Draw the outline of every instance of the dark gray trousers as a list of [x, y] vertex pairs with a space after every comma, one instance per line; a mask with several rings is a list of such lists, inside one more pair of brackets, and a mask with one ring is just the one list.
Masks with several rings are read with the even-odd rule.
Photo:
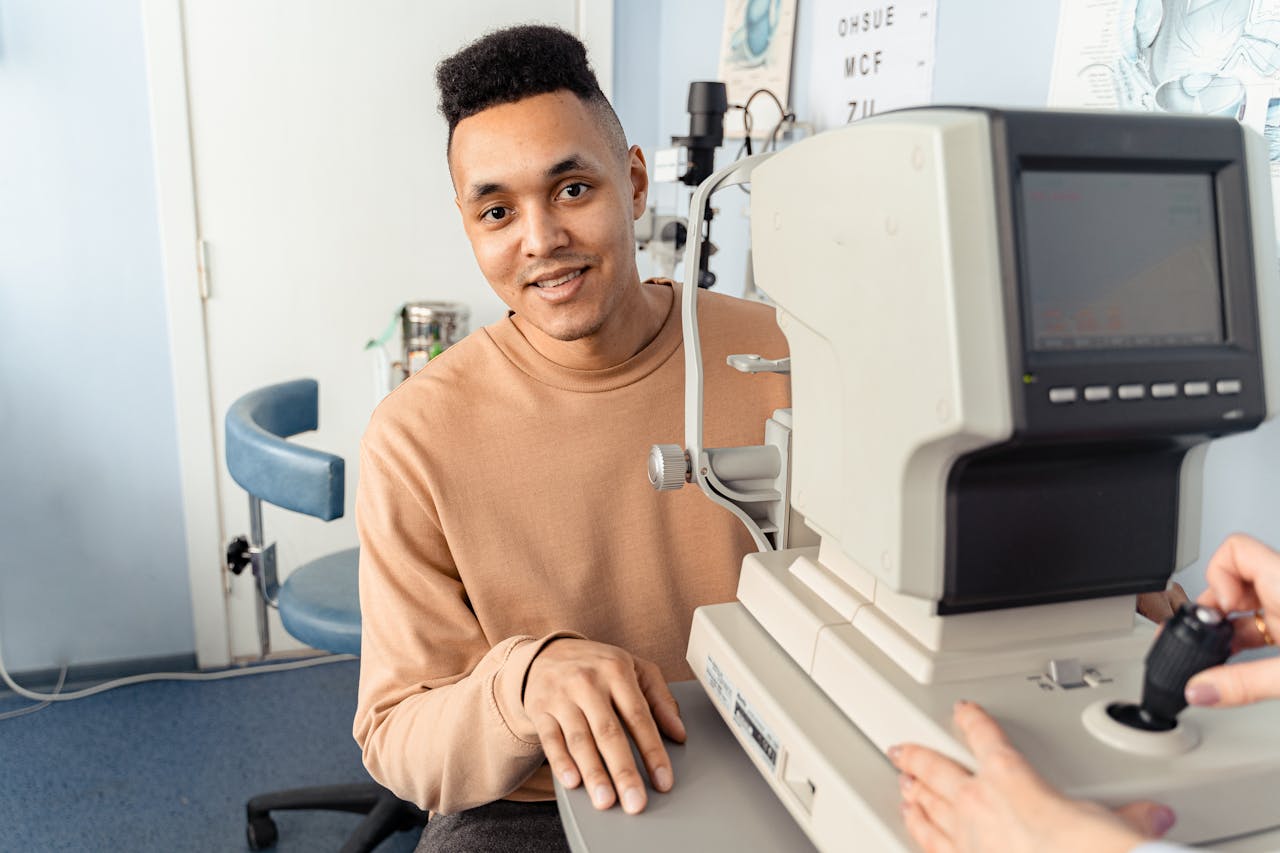
[[555, 801], [526, 803], [507, 801], [498, 801], [453, 815], [435, 815], [431, 817], [414, 853], [570, 853]]

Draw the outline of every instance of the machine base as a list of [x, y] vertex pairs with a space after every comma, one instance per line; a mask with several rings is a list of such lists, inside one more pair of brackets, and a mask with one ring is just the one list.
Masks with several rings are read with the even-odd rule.
[[[1189, 708], [1180, 718], [1200, 743], [1164, 753], [1100, 738], [1085, 720], [1098, 703], [1133, 700], [1141, 691], [1142, 659], [1132, 657], [1133, 637], [1088, 641], [1097, 656], [1081, 659], [1090, 675], [1090, 684], [1066, 689], [1038, 669], [925, 684], [913, 680], [849, 621], [831, 623], [808, 588], [786, 569], [786, 551], [747, 558], [740, 593], [746, 603], [699, 609], [695, 615], [688, 660], [757, 764], [820, 849], [844, 849], [834, 839], [847, 837], [850, 813], [872, 811], [879, 832], [898, 825], [897, 798], [892, 769], [880, 753], [896, 743], [921, 742], [971, 765], [973, 759], [952, 734], [950, 718], [954, 701], [964, 698], [985, 706], [1004, 727], [1012, 742], [1051, 783], [1071, 796], [1117, 805], [1137, 799], [1153, 799], [1173, 807], [1179, 819], [1169, 839], [1186, 843], [1205, 843], [1280, 828], [1280, 735], [1273, 708], [1260, 706], [1223, 710]], [[840, 830], [814, 829], [824, 800], [833, 801]], [[775, 641], [774, 636], [796, 637], [798, 622], [816, 633], [811, 642]], [[797, 648], [813, 650], [808, 660], [796, 660]], [[868, 779], [869, 765], [881, 766], [880, 778]]]
[[[906, 851], [915, 849], [900, 820], [897, 772], [883, 755], [776, 643], [740, 603], [701, 607], [695, 613], [687, 660], [736, 739], [807, 836], [824, 853], [860, 850]], [[1280, 850], [1280, 819], [1273, 780], [1277, 778], [1274, 737], [1255, 751], [1256, 762], [1235, 776], [1222, 775], [1201, 786], [1175, 773], [1177, 784], [1158, 790], [1142, 787], [1153, 783], [1150, 778], [1116, 780], [1108, 787], [1114, 795], [1092, 797], [1115, 805], [1135, 799], [1152, 799], [1170, 804], [1179, 818], [1168, 840], [1203, 844], [1225, 853], [1249, 853]], [[1015, 745], [1024, 746], [1026, 729], [999, 713], [998, 718], [1007, 729], [1023, 736], [1014, 738]], [[1222, 812], [1230, 813], [1220, 821], [1205, 818]], [[1196, 793], [1205, 800], [1198, 804], [1187, 799]]]
[[889, 853], [914, 849], [899, 816], [897, 772], [884, 755], [860, 733], [762, 629], [739, 603], [702, 607], [695, 611], [687, 659], [715, 706], [740, 744], [810, 840], [822, 851], [874, 850]]

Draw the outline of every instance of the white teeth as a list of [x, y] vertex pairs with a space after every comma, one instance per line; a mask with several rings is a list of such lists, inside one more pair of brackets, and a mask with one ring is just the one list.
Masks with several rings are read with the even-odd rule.
[[535, 284], [541, 288], [550, 288], [558, 286], [571, 280], [581, 274], [582, 270], [576, 270], [564, 276], [556, 279], [535, 282]]

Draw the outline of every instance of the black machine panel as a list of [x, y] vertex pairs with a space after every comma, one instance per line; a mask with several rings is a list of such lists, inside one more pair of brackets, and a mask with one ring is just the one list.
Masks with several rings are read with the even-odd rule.
[[1163, 589], [1175, 566], [1181, 465], [1188, 446], [1162, 439], [1149, 444], [1056, 448], [1000, 448], [964, 459], [953, 468], [948, 489], [945, 596], [938, 606], [941, 614], [1028, 605]]

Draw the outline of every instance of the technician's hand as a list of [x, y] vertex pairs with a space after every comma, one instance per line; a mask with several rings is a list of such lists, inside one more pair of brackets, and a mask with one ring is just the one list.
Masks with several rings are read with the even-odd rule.
[[634, 656], [617, 647], [586, 640], [566, 638], [552, 641], [536, 656], [528, 672], [524, 692], [524, 708], [534, 724], [553, 774], [569, 789], [583, 782], [597, 810], [610, 808], [619, 798], [625, 812], [639, 814], [647, 804], [646, 788], [634, 761], [630, 740], [634, 740], [655, 790], [666, 792], [673, 787], [672, 765], [658, 730], [679, 743], [687, 736], [675, 701], [657, 665]]
[[[1214, 606], [1226, 613], [1237, 611], [1250, 611], [1233, 617], [1233, 651], [1275, 644], [1280, 637], [1280, 554], [1251, 537], [1235, 534], [1227, 539], [1211, 557], [1206, 572], [1208, 588], [1198, 599], [1200, 603]], [[1186, 696], [1189, 704], [1203, 706], [1236, 706], [1270, 698], [1280, 698], [1280, 658], [1272, 658], [1241, 663], [1230, 663], [1202, 671], [1188, 682]]]
[[1137, 596], [1137, 612], [1144, 617], [1158, 625], [1163, 625], [1183, 603], [1188, 602], [1189, 598], [1181, 585], [1175, 582], [1170, 584], [1166, 590], [1159, 592], [1142, 593]]
[[888, 755], [902, 773], [903, 815], [908, 832], [926, 853], [995, 853], [1003, 851], [1126, 853], [1151, 837], [1161, 836], [1173, 825], [1174, 815], [1168, 808], [1149, 802], [1135, 802], [1114, 811], [1093, 803], [1071, 800], [1051, 788], [1009, 743], [999, 725], [976, 704], [963, 702], [956, 704], [954, 721], [978, 764], [975, 774], [948, 758], [923, 746], [908, 745], [892, 748]]

